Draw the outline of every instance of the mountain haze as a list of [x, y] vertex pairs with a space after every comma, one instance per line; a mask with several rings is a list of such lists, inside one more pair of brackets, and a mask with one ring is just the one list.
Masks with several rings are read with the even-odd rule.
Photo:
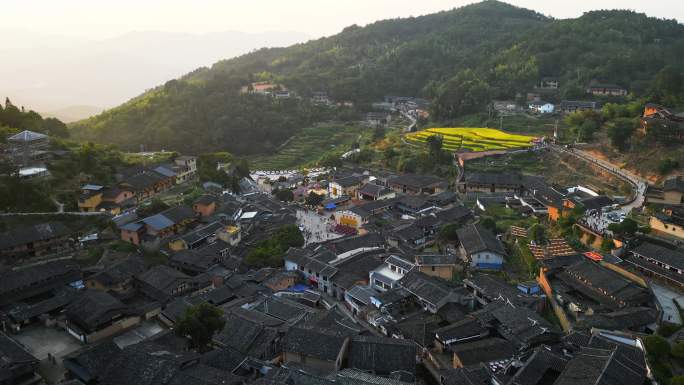
[[[210, 68], [201, 68], [179, 79], [171, 81], [100, 115], [73, 125], [74, 134], [81, 139], [117, 144], [131, 149], [145, 143], [149, 148], [162, 148], [193, 152], [225, 150], [240, 154], [271, 151], [306, 125], [325, 119], [341, 118], [338, 114], [310, 105], [305, 98], [315, 91], [327, 91], [333, 99], [354, 101], [359, 109], [387, 94], [421, 96], [433, 99], [434, 118], [446, 120], [483, 110], [490, 98], [511, 98], [535, 85], [541, 76], [559, 76], [567, 97], [581, 96], [586, 83], [595, 78], [620, 84], [637, 94], [646, 92], [655, 75], [665, 67], [681, 67], [679, 58], [684, 57], [684, 26], [673, 20], [656, 19], [628, 11], [594, 11], [575, 19], [555, 20], [534, 12], [496, 1], [487, 1], [452, 10], [420, 17], [380, 21], [364, 27], [350, 26], [337, 35], [285, 48], [264, 49], [232, 59], [218, 62]], [[240, 87], [257, 80], [278, 81], [303, 96], [303, 100], [276, 101], [258, 96], [239, 94]]]
[[[294, 32], [279, 32], [245, 33], [233, 31], [199, 34], [153, 31], [136, 31], [110, 38], [89, 40], [77, 37], [45, 35], [22, 30], [5, 30], [0, 27], [0, 83], [3, 97], [8, 96], [19, 105], [25, 105], [48, 115], [54, 114], [68, 119], [82, 119], [92, 115], [93, 109], [85, 110], [81, 106], [94, 106], [97, 113], [120, 104], [131, 98], [168, 80], [185, 74], [199, 67], [211, 64], [221, 59], [247, 53], [261, 47], [285, 46], [308, 39], [306, 35]], [[63, 109], [71, 110], [65, 115], [60, 115]]]

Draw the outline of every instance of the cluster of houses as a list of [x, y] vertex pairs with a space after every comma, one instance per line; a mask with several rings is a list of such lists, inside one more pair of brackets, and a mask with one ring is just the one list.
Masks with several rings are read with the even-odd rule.
[[[523, 112], [526, 110], [531, 113], [543, 115], [550, 114], [569, 114], [577, 111], [590, 110], [599, 110], [601, 106], [600, 101], [594, 100], [559, 100], [558, 93], [560, 90], [560, 84], [559, 79], [552, 77], [543, 77], [535, 88], [526, 95], [526, 104], [523, 108], [513, 101], [494, 101], [492, 104], [494, 110], [501, 115], [509, 115]], [[623, 97], [627, 95], [627, 90], [619, 85], [602, 82], [594, 79], [587, 86], [585, 90], [586, 95], [594, 98], [617, 97]]]
[[[357, 169], [337, 169], [315, 182], [282, 180], [326, 196], [316, 207], [280, 202], [254, 180], [239, 194], [222, 194], [206, 183], [204, 196], [146, 217], [122, 214], [114, 219], [120, 240], [138, 248], [138, 252], [111, 251], [94, 266], [80, 266], [67, 260], [44, 262], [0, 273], [0, 338], [9, 342], [0, 344], [0, 371], [10, 384], [35, 379], [39, 362], [31, 353], [34, 347], [17, 344], [14, 337], [36, 328], [56, 329], [76, 340], [81, 348], [57, 357], [70, 384], [364, 384], [408, 385], [422, 383], [428, 375], [441, 384], [553, 384], [622, 382], [642, 385], [649, 371], [639, 333], [651, 332], [670, 316], [659, 307], [644, 275], [677, 281], [684, 268], [677, 261], [682, 253], [649, 241], [628, 247], [620, 258], [598, 253], [578, 253], [561, 238], [527, 245], [540, 265], [535, 279], [510, 282], [504, 276], [515, 242], [529, 242], [529, 229], [513, 226], [502, 232], [478, 220], [491, 205], [502, 205], [545, 221], [557, 221], [579, 208], [593, 209], [615, 204], [609, 199], [581, 186], [566, 189], [547, 184], [543, 179], [511, 173], [465, 173], [453, 189], [442, 177]], [[310, 233], [305, 216], [318, 216], [336, 236], [313, 241], [308, 236], [301, 247], [291, 247], [268, 268], [249, 264], [249, 251], [290, 224]], [[189, 308], [204, 303], [221, 308], [224, 327], [213, 335], [208, 351], [196, 351], [172, 329]], [[35, 255], [60, 244], [69, 233], [55, 226], [28, 240], [19, 233], [0, 237], [0, 250], [8, 258], [26, 251], [21, 245], [33, 244]], [[162, 331], [151, 336], [141, 331], [152, 322]], [[446, 239], [439, 233], [448, 225], [456, 227], [455, 234]], [[106, 196], [107, 188], [86, 190]], [[164, 255], [150, 262], [149, 253]], [[137, 201], [139, 190], [129, 190]], [[161, 166], [139, 171], [147, 174]]]
[[681, 142], [684, 138], [684, 113], [676, 113], [661, 105], [653, 103], [646, 103], [644, 111], [640, 120], [639, 133], [644, 136], [650, 135], [664, 142], [674, 141]]
[[197, 158], [193, 156], [177, 156], [172, 161], [149, 166], [138, 165], [120, 171], [117, 175], [118, 184], [111, 186], [105, 186], [94, 184], [84, 185], [78, 198], [78, 207], [80, 212], [97, 212], [102, 211], [117, 215], [142, 203], [168, 190], [175, 185], [189, 182], [195, 180], [197, 176]]

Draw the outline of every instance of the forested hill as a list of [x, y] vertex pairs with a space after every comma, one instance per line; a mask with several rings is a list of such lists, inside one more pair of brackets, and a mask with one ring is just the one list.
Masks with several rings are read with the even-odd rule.
[[[652, 92], [652, 81], [661, 70], [682, 72], [684, 52], [684, 27], [673, 20], [661, 20], [628, 11], [594, 11], [575, 19], [555, 20], [531, 11], [496, 1], [487, 1], [453, 10], [420, 17], [377, 22], [365, 27], [351, 26], [336, 35], [285, 48], [264, 49], [200, 69], [148, 92], [120, 106], [72, 126], [74, 135], [80, 139], [117, 144], [133, 149], [144, 143], [150, 148], [176, 149], [185, 152], [200, 152], [220, 149], [242, 154], [271, 151], [303, 127], [320, 120], [349, 118], [356, 111], [336, 111], [311, 105], [307, 99], [314, 91], [326, 91], [333, 99], [355, 101], [358, 110], [385, 95], [422, 96], [433, 100], [433, 117], [447, 121], [461, 115], [484, 110], [490, 99], [512, 98], [534, 86], [542, 76], [557, 76], [563, 84], [562, 97], [574, 98], [582, 96], [584, 86], [593, 78], [622, 85], [637, 95]], [[302, 99], [276, 100], [255, 95], [240, 94], [240, 87], [262, 80], [277, 82], [296, 92]]]

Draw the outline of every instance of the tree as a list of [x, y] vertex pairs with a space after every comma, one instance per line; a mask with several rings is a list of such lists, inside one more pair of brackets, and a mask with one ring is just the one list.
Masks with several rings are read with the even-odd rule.
[[614, 246], [614, 240], [608, 237], [604, 237], [601, 243], [601, 251], [606, 253], [611, 251], [612, 250]]
[[653, 357], [657, 360], [661, 359], [666, 358], [670, 351], [670, 345], [668, 341], [664, 338], [660, 336], [656, 335], [651, 335], [643, 338], [645, 344], [647, 353]]
[[497, 228], [496, 223], [493, 218], [487, 217], [482, 220], [480, 224], [485, 228], [495, 233], [497, 232]]
[[638, 223], [630, 218], [626, 218], [620, 223], [612, 223], [608, 226], [608, 230], [612, 232], [617, 235], [626, 236], [633, 236], [638, 230]]
[[455, 223], [447, 224], [441, 227], [438, 236], [439, 239], [445, 242], [453, 242], [458, 240], [457, 230], [462, 226]]
[[292, 190], [286, 189], [278, 189], [274, 191], [273, 190], [273, 195], [279, 200], [283, 202], [290, 202], [294, 200], [294, 194]]
[[383, 126], [381, 125], [379, 125], [375, 127], [373, 133], [373, 141], [378, 141], [384, 138], [385, 136], [385, 130]]
[[432, 158], [435, 158], [439, 156], [442, 150], [443, 144], [443, 139], [444, 139], [442, 135], [434, 134], [436, 135], [430, 135], [426, 140], [426, 145], [427, 143], [429, 153]]
[[617, 118], [608, 125], [607, 134], [610, 140], [612, 146], [620, 150], [625, 150], [630, 139], [636, 129], [636, 125], [633, 119], [627, 118]]
[[312, 207], [315, 207], [322, 203], [324, 199], [324, 195], [320, 195], [313, 192], [310, 192], [306, 198], [306, 204]]
[[658, 171], [660, 175], [666, 175], [668, 174], [679, 167], [679, 163], [678, 161], [671, 158], [665, 158], [660, 161], [658, 165]]
[[538, 223], [536, 223], [530, 227], [529, 232], [531, 240], [532, 240], [537, 244], [542, 244], [547, 241], [546, 240], [546, 234], [544, 226]]
[[673, 344], [671, 351], [672, 355], [678, 358], [684, 358], [684, 342], [677, 342], [674, 346]]
[[684, 385], [684, 376], [675, 376], [670, 380], [669, 385]]
[[600, 114], [592, 110], [584, 110], [582, 111], [577, 111], [570, 114], [565, 117], [565, 122], [575, 134], [578, 141], [587, 141], [591, 139], [593, 135], [599, 128], [602, 122], [602, 118]]
[[287, 250], [291, 247], [300, 247], [304, 245], [304, 239], [302, 233], [296, 225], [284, 225], [278, 229], [274, 235], [270, 238], [259, 242], [254, 246], [246, 256], [245, 261], [248, 265], [256, 267], [267, 267], [265, 266], [275, 267], [282, 266], [282, 258]]
[[138, 208], [137, 213], [138, 217], [143, 218], [154, 215], [171, 207], [160, 199], [155, 197], [150, 202], [148, 206], [142, 206]]
[[483, 110], [489, 101], [490, 91], [489, 85], [478, 76], [475, 72], [469, 69], [460, 72], [455, 76], [435, 88], [435, 97], [431, 108], [434, 115], [443, 119], [453, 119], [465, 114], [471, 113]]
[[176, 333], [181, 336], [189, 337], [191, 341], [192, 346], [202, 352], [206, 350], [215, 332], [222, 330], [226, 322], [222, 318], [223, 312], [221, 309], [206, 303], [201, 303], [187, 309], [176, 324]]

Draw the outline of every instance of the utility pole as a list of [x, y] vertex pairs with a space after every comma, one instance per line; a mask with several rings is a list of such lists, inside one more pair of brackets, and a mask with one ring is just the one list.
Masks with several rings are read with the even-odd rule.
[[553, 134], [555, 141], [558, 141], [559, 137], [558, 132], [558, 119], [556, 119], [554, 125], [554, 132]]
[[500, 124], [499, 129], [502, 130], [503, 122], [503, 115], [501, 115], [500, 118]]

